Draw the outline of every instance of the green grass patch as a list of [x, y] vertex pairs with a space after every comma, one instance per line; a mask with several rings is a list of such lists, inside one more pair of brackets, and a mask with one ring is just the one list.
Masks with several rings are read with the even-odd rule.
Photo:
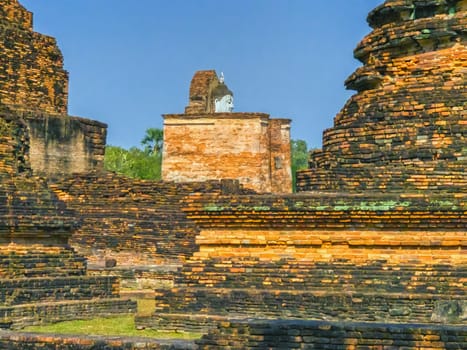
[[68, 321], [42, 326], [33, 326], [24, 328], [24, 332], [63, 334], [74, 335], [90, 335], [113, 336], [144, 337], [162, 339], [180, 339], [191, 340], [201, 338], [202, 334], [179, 332], [166, 332], [147, 329], [141, 330], [137, 330], [135, 326], [134, 317], [131, 315], [127, 316], [123, 316], [107, 318], [98, 318], [90, 320], [80, 320]]

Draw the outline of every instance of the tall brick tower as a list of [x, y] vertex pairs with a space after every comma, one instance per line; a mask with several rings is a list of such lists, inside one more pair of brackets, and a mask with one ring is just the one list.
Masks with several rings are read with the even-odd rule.
[[82, 172], [102, 168], [107, 125], [91, 120], [68, 116], [68, 74], [63, 67], [63, 56], [54, 38], [33, 31], [32, 16], [17, 0], [0, 0], [0, 111], [7, 111], [26, 124], [30, 142], [30, 157], [31, 167], [34, 173], [51, 177], [72, 172]]
[[405, 0], [388, 0], [369, 14], [368, 21], [373, 30], [356, 48], [354, 54], [364, 65], [346, 80], [347, 89], [357, 90], [334, 120], [334, 127], [324, 131], [322, 150], [312, 153], [308, 170], [298, 173], [298, 186], [299, 190], [362, 191], [366, 190], [387, 191], [458, 191], [466, 188], [467, 180], [465, 169], [467, 162], [467, 49], [466, 45], [467, 0], [439, 0], [427, 1]]
[[63, 57], [54, 38], [34, 32], [32, 25], [32, 14], [21, 6], [16, 0], [1, 0], [0, 5], [0, 103], [9, 106], [15, 110], [33, 110], [55, 114], [66, 114], [67, 110], [68, 86], [68, 74], [63, 68]]

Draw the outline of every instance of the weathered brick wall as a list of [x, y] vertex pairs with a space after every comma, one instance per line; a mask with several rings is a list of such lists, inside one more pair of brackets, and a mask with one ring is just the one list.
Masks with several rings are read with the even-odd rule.
[[[77, 221], [74, 217], [48, 188], [44, 179], [30, 176], [29, 149], [29, 139], [25, 123], [7, 114], [3, 114], [0, 119], [0, 139], [2, 143], [0, 149], [0, 245], [7, 245], [15, 242], [20, 245], [27, 241], [39, 236], [43, 244], [48, 244], [64, 247], [72, 229], [77, 226]], [[42, 236], [37, 235], [41, 232]]]
[[465, 263], [455, 264], [437, 262], [437, 264], [412, 261], [395, 262], [390, 260], [376, 259], [364, 261], [358, 263], [344, 258], [330, 258], [326, 261], [322, 260], [283, 258], [279, 260], [261, 260], [254, 256], [219, 257], [208, 260], [193, 259], [184, 264], [180, 274], [175, 277], [176, 286], [184, 286], [210, 288], [270, 289], [294, 291], [329, 291], [330, 294], [344, 290], [348, 292], [401, 293], [428, 293], [435, 295], [451, 294], [451, 296], [464, 294], [466, 285], [465, 276]]
[[[219, 229], [204, 229], [196, 239], [199, 249], [191, 259], [246, 258], [257, 259], [264, 261], [276, 262], [286, 257], [301, 260], [322, 262], [335, 258], [344, 259], [356, 264], [370, 260], [383, 259], [393, 264], [417, 261], [421, 263], [434, 264], [449, 262], [455, 264], [465, 261], [463, 256], [467, 237], [464, 229], [445, 231], [440, 229], [426, 230], [407, 230], [403, 232], [394, 230], [383, 230], [329, 229], [321, 228], [300, 230], [295, 228], [268, 230], [246, 227], [242, 229], [229, 228]], [[424, 251], [419, 251], [422, 246]]]
[[[140, 326], [173, 329], [206, 330], [227, 317], [303, 318], [371, 321], [465, 323], [465, 312], [467, 305], [465, 298], [467, 261], [465, 251], [467, 241], [465, 213], [465, 195], [381, 194], [370, 193], [354, 195], [340, 194], [313, 194], [288, 196], [260, 195], [225, 196], [217, 194], [191, 195], [185, 199], [184, 211], [201, 229], [196, 241], [200, 248], [180, 269], [172, 289], [157, 290], [155, 314], [150, 317], [141, 317], [136, 320]], [[458, 311], [451, 319], [440, 317], [436, 311], [441, 304]]]
[[[91, 277], [85, 276], [85, 271], [73, 270], [74, 266], [69, 266], [68, 275], [61, 271], [56, 272], [54, 265], [45, 260], [41, 260], [41, 275], [28, 275], [18, 276], [13, 273], [6, 276], [0, 276], [0, 328], [9, 328], [18, 329], [26, 326], [44, 324], [75, 319], [87, 319], [101, 316], [105, 317], [120, 314], [136, 313], [136, 302], [119, 298], [119, 281], [117, 277]], [[23, 262], [22, 258], [16, 257], [14, 261], [7, 258], [3, 260], [10, 264], [10, 270], [19, 269], [16, 263]], [[57, 261], [62, 257], [58, 255], [54, 257]], [[31, 255], [37, 258], [37, 253]], [[67, 263], [66, 259], [60, 263]], [[29, 262], [27, 257], [24, 261]]]
[[[100, 298], [96, 299], [75, 300], [71, 299], [53, 302], [46, 301], [9, 306], [0, 306], [0, 328], [21, 329], [28, 326], [42, 325], [79, 319], [79, 320], [92, 319], [100, 317], [108, 317], [135, 314], [137, 306], [135, 301], [117, 298]], [[55, 283], [61, 283], [58, 279]]]
[[0, 328], [20, 328], [27, 325], [48, 323], [71, 319], [134, 313], [136, 309], [136, 302], [118, 299], [119, 287], [117, 277], [86, 277], [86, 261], [69, 246], [68, 239], [79, 223], [75, 217], [49, 188], [45, 180], [31, 175], [29, 160], [29, 140], [27, 126], [22, 120], [14, 115], [2, 112], [0, 120], [0, 207]]
[[[86, 275], [86, 261], [84, 257], [76, 254], [75, 251], [65, 246], [61, 246], [56, 243], [52, 245], [50, 240], [31, 237], [28, 239], [22, 238], [23, 244], [13, 244], [3, 237], [0, 237], [2, 244], [0, 247], [0, 278], [14, 279], [23, 278], [54, 277], [81, 276]], [[0, 236], [6, 235], [3, 229]], [[66, 238], [62, 237], [63, 241], [66, 242]]]
[[14, 172], [1, 174], [0, 192], [0, 328], [20, 328], [27, 325], [48, 323], [77, 318], [83, 319], [116, 314], [134, 313], [136, 309], [136, 302], [117, 298], [119, 288], [117, 279], [113, 277], [86, 277], [86, 261], [68, 246], [68, 240], [77, 223], [71, 212], [65, 209], [63, 205], [50, 190], [42, 179], [18, 175]]
[[[448, 262], [449, 256], [432, 263], [419, 262], [420, 255], [437, 255], [437, 251], [417, 253], [416, 249], [405, 251], [401, 249], [386, 249], [383, 255], [367, 247], [368, 260], [357, 262], [338, 255], [332, 249], [314, 248], [325, 253], [328, 260], [317, 261], [298, 255], [289, 247], [270, 246], [262, 247], [264, 260], [260, 260], [244, 241], [243, 255], [238, 254], [240, 250], [228, 253], [216, 252], [217, 257], [192, 259], [186, 262], [175, 279], [175, 288], [156, 290], [156, 308], [153, 316], [136, 318], [138, 325], [149, 328], [179, 330], [204, 331], [214, 326], [223, 318], [249, 318], [254, 317], [335, 320], [356, 320], [368, 322], [408, 322], [464, 324], [467, 310], [467, 302], [465, 298], [467, 265], [465, 259], [458, 263]], [[406, 257], [404, 261], [391, 260], [392, 255]], [[461, 260], [465, 250], [458, 255]], [[444, 309], [450, 312], [439, 312]], [[276, 260], [280, 255], [282, 260]]]
[[[102, 170], [103, 166], [106, 139], [107, 125], [99, 122], [77, 117], [66, 117], [36, 112], [18, 112], [6, 111], [0, 113], [0, 121], [2, 133], [2, 143], [0, 151], [6, 155], [0, 159], [0, 166], [6, 171], [8, 165], [10, 173], [13, 168], [17, 171], [23, 172], [32, 170], [34, 174], [51, 178], [67, 174]], [[6, 140], [13, 136], [20, 141]], [[16, 146], [12, 146], [14, 141]]]
[[56, 196], [49, 190], [46, 183], [43, 179], [35, 177], [17, 176], [6, 176], [2, 173], [0, 185], [0, 245], [17, 244], [21, 247], [24, 244], [36, 243], [60, 247], [65, 247], [72, 230], [77, 226], [78, 222], [71, 212], [65, 208], [62, 202], [58, 201]]
[[[153, 318], [138, 323], [157, 328], [165, 321], [167, 328], [171, 329], [175, 325], [169, 323], [173, 315], [216, 315], [226, 317], [302, 318], [306, 319], [380, 321], [429, 323], [434, 322], [464, 323], [467, 310], [465, 295], [466, 264], [457, 266], [446, 263], [442, 265], [415, 263], [393, 263], [382, 260], [357, 264], [351, 261], [334, 259], [326, 262], [317, 262], [306, 260], [284, 259], [280, 261], [259, 261], [253, 257], [237, 258], [226, 257], [201, 261], [191, 261], [185, 264], [175, 282], [175, 287], [170, 290], [157, 290], [156, 299], [156, 308]], [[452, 312], [449, 317], [439, 315], [436, 310], [443, 305], [450, 308]]]
[[369, 22], [374, 29], [356, 48], [354, 56], [365, 64], [346, 80], [347, 88], [357, 90], [334, 120], [334, 126], [323, 133], [323, 150], [311, 155], [309, 170], [299, 173], [297, 183], [299, 190], [392, 191], [461, 191], [467, 186], [467, 178], [465, 170], [467, 158], [466, 147], [467, 109], [465, 103], [467, 96], [465, 77], [467, 69], [467, 56], [465, 27], [467, 23], [466, 0], [449, 2], [443, 1], [417, 2], [411, 1], [387, 1], [369, 15]]
[[36, 175], [52, 177], [79, 172], [87, 172], [93, 170], [102, 170], [105, 150], [107, 125], [99, 122], [77, 117], [66, 117], [47, 114], [40, 112], [22, 112], [6, 110], [0, 112], [0, 135], [2, 142], [0, 150], [4, 155], [0, 161], [0, 170], [11, 172], [28, 172], [32, 171]]
[[216, 72], [213, 70], [207, 70], [205, 71], [197, 71], [193, 77], [190, 85], [189, 96], [189, 105], [185, 109], [185, 114], [199, 114], [210, 113], [214, 112], [214, 102], [213, 104], [211, 93], [214, 88], [219, 85], [219, 81]]
[[41, 278], [28, 278], [0, 279], [0, 304], [4, 305], [12, 305], [29, 304], [37, 302], [72, 300], [86, 300], [100, 298], [119, 298], [119, 290], [118, 279], [115, 277], [108, 277], [104, 278], [96, 277], [86, 277], [82, 276], [76, 277], [65, 277], [58, 279], [51, 272], [49, 276], [45, 276]]
[[412, 231], [463, 232], [467, 225], [465, 216], [466, 204], [466, 195], [462, 193], [442, 194], [420, 193], [387, 194], [370, 192], [361, 194], [341, 193], [331, 193], [327, 195], [316, 193], [296, 195], [243, 195], [193, 194], [184, 201], [183, 211], [203, 229], [216, 229], [259, 230], [272, 229], [281, 231], [290, 230], [351, 230], [400, 231], [403, 237], [405, 231]]
[[259, 192], [274, 192], [291, 193], [290, 149], [289, 120], [271, 120], [267, 114], [255, 113], [214, 113], [210, 114], [186, 115], [164, 115], [164, 146], [162, 170], [162, 180], [179, 182], [194, 181], [203, 181], [217, 179], [238, 179], [243, 186]]
[[68, 80], [68, 74], [63, 68], [63, 58], [54, 38], [37, 33], [32, 30], [32, 14], [27, 11], [15, 0], [3, 0], [0, 4], [0, 49], [1, 53], [0, 58], [0, 103], [11, 107], [16, 110], [38, 110], [54, 114], [66, 114], [67, 110]]
[[277, 193], [290, 193], [292, 185], [291, 181], [292, 177], [291, 170], [291, 165], [290, 126], [290, 120], [286, 119], [269, 119], [269, 136], [271, 173], [271, 191]]
[[30, 30], [32, 27], [32, 13], [28, 11], [22, 6], [18, 2], [17, 0], [2, 0], [2, 3], [0, 7], [0, 12], [1, 16], [7, 20], [10, 25], [19, 27], [20, 28]]
[[16, 119], [7, 114], [1, 112], [0, 123], [0, 176], [10, 176], [22, 172], [30, 172], [29, 155], [29, 140], [26, 126], [23, 122]]
[[430, 325], [374, 323], [357, 323], [306, 321], [266, 321], [239, 322], [235, 321], [222, 323], [218, 328], [197, 342], [200, 349], [236, 349], [240, 350], [257, 349], [327, 349], [331, 350], [344, 349], [418, 349], [422, 350], [445, 349], [462, 349], [467, 348], [467, 330], [463, 327], [439, 327]]
[[143, 338], [117, 337], [80, 336], [55, 335], [45, 334], [23, 333], [8, 331], [4, 331], [0, 333], [0, 348], [4, 349], [15, 350], [67, 350], [71, 349], [78, 350], [194, 350], [198, 348], [193, 341], [173, 340], [167, 340]]
[[28, 126], [30, 141], [30, 152], [31, 166], [34, 173], [49, 177], [56, 177], [62, 174], [69, 174], [103, 169], [106, 138], [107, 125], [96, 121], [77, 117], [68, 117], [64, 118], [50, 115], [29, 114], [24, 116], [25, 121]]
[[177, 183], [149, 181], [132, 179], [111, 173], [88, 173], [64, 177], [53, 184], [52, 188], [63, 201], [81, 217], [82, 224], [72, 237], [71, 244], [94, 263], [102, 263], [105, 258], [113, 258], [117, 260], [118, 265], [152, 265], [158, 263], [179, 262], [184, 260], [196, 250], [195, 239], [199, 228], [181, 211], [180, 200], [190, 193], [204, 192], [244, 191], [237, 183], [230, 181], [214, 181], [203, 183]]

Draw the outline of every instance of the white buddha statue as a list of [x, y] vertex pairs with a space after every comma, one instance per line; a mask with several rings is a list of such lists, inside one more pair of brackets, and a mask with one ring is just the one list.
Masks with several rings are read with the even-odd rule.
[[215, 101], [215, 111], [216, 113], [221, 112], [233, 112], [234, 105], [233, 102], [233, 96], [231, 95], [226, 95], [221, 98], [216, 98]]
[[234, 107], [233, 98], [233, 94], [227, 87], [224, 83], [224, 76], [222, 72], [218, 82], [220, 83], [214, 90], [213, 95], [214, 99], [215, 111], [217, 113], [233, 112]]

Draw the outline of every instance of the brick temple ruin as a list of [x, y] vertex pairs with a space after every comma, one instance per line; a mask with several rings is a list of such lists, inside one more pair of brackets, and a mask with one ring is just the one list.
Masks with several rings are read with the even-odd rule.
[[[46, 180], [33, 174], [33, 166], [38, 173], [46, 173], [53, 168], [45, 169], [39, 165], [45, 159], [55, 167], [66, 158], [72, 159], [71, 153], [51, 159], [54, 137], [63, 138], [59, 133], [50, 133], [53, 125], [70, 126], [77, 121], [65, 121], [67, 75], [61, 68], [61, 56], [53, 39], [32, 32], [32, 15], [15, 1], [1, 1], [0, 6], [0, 44], [1, 48], [0, 69], [2, 77], [0, 81], [0, 256], [0, 328], [18, 329], [27, 326], [72, 319], [135, 313], [136, 302], [119, 298], [119, 280], [116, 276], [100, 277], [87, 276], [86, 258], [78, 253], [69, 245], [69, 240], [81, 220], [61, 202], [48, 186]], [[54, 85], [55, 89], [47, 89]], [[69, 140], [72, 144], [77, 140]]]
[[220, 82], [215, 71], [197, 71], [190, 84], [189, 103], [184, 114], [164, 114], [164, 143], [162, 169], [162, 179], [166, 181], [186, 182], [191, 181], [204, 181], [218, 179], [236, 179], [245, 187], [259, 192], [292, 193], [291, 157], [290, 152], [290, 119], [273, 119], [263, 113], [236, 113], [226, 110], [216, 111], [215, 101], [233, 95], [224, 82]]
[[119, 298], [119, 282], [117, 277], [94, 277], [86, 275], [86, 259], [74, 251], [67, 242], [79, 223], [79, 219], [59, 201], [44, 179], [32, 175], [29, 163], [25, 157], [29, 146], [27, 125], [13, 115], [2, 112], [0, 120], [0, 258], [0, 328], [10, 328], [17, 329], [26, 326], [67, 320], [75, 318], [85, 319], [94, 317], [133, 313], [137, 307], [134, 301]]
[[[212, 177], [216, 168], [189, 180], [184, 167], [172, 169], [175, 182], [137, 180], [101, 171], [106, 125], [67, 115], [66, 90], [67, 80], [54, 39], [32, 32], [31, 15], [15, 0], [0, 0], [0, 71], [6, 78], [0, 80], [0, 257], [0, 327], [20, 328], [26, 324], [59, 321], [70, 311], [87, 313], [84, 317], [134, 310], [134, 302], [118, 298], [118, 281], [154, 281], [156, 305], [153, 315], [136, 317], [137, 327], [204, 333], [203, 338], [195, 342], [167, 343], [142, 341], [46, 336], [0, 331], [0, 348], [66, 349], [69, 343], [77, 349], [189, 349], [309, 349], [467, 349], [467, 297], [466, 145], [467, 0], [387, 0], [367, 16], [373, 31], [358, 45], [354, 55], [364, 63], [345, 83], [356, 91], [335, 119], [334, 126], [324, 132], [322, 150], [311, 153], [309, 169], [298, 174], [298, 194], [287, 194], [287, 173], [278, 166], [279, 178], [252, 177], [246, 172], [226, 170], [220, 178]], [[178, 138], [204, 125], [211, 133], [227, 119], [260, 125], [264, 130], [244, 139], [247, 146], [265, 137], [275, 138], [277, 147], [248, 157], [264, 160], [265, 168], [287, 163], [288, 121], [269, 119], [269, 115], [236, 113], [217, 108], [231, 92], [213, 71], [200, 71], [193, 77], [189, 103], [184, 114], [164, 116], [167, 150], [163, 161], [170, 163], [170, 157], [191, 157], [181, 149]], [[83, 152], [71, 155], [66, 145], [79, 144]], [[204, 161], [208, 169], [213, 156], [207, 153]], [[228, 157], [228, 145], [220, 144], [220, 150]], [[105, 261], [116, 261], [116, 267], [105, 268]], [[91, 276], [84, 257], [94, 266]], [[215, 141], [207, 139], [202, 142], [215, 148]], [[44, 168], [44, 159], [54, 166]], [[165, 176], [171, 176], [167, 166]]]
[[[466, 1], [388, 1], [370, 13], [368, 21], [374, 30], [357, 47], [354, 55], [364, 63], [346, 82], [347, 88], [358, 90], [336, 117], [334, 127], [323, 133], [323, 149], [311, 154], [309, 170], [301, 172], [298, 177], [299, 195], [250, 195], [194, 194], [185, 199], [184, 213], [201, 228], [196, 240], [200, 248], [182, 265], [173, 289], [157, 289], [155, 315], [136, 319], [139, 324], [147, 327], [212, 331], [201, 343], [208, 348], [258, 348], [282, 344], [282, 348], [306, 347], [304, 338], [308, 334], [311, 347], [325, 348], [332, 338], [338, 337], [335, 348], [348, 344], [356, 347], [394, 345], [417, 347], [408, 339], [425, 340], [433, 333], [441, 349], [441, 331], [433, 325], [443, 323], [446, 331], [465, 335], [466, 313], [466, 179], [466, 74], [467, 70], [466, 41]], [[403, 336], [405, 342], [396, 343], [403, 330], [413, 336]]]

